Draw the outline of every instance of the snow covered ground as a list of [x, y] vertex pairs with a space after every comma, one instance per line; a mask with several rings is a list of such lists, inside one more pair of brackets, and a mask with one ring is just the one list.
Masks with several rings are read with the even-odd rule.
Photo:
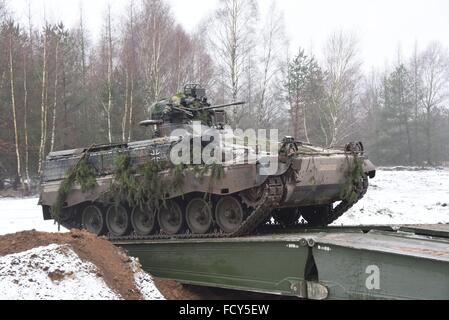
[[336, 225], [411, 224], [428, 224], [449, 223], [449, 169], [429, 170], [416, 171], [416, 169], [405, 170], [402, 167], [401, 171], [378, 171], [376, 178], [370, 181], [371, 186], [365, 198], [334, 224]]
[[151, 301], [156, 300], [165, 300], [165, 299], [155, 285], [152, 277], [141, 269], [140, 262], [135, 258], [131, 258], [132, 260], [135, 283], [145, 300]]
[[72, 249], [70, 246], [50, 245], [50, 246], [37, 248], [21, 253], [0, 257], [0, 300], [118, 300], [122, 298], [112, 291], [101, 278], [97, 276], [98, 272], [97, 268], [91, 263], [82, 261]]
[[[0, 257], [0, 300], [122, 300], [122, 296], [110, 289], [102, 277], [100, 272], [94, 264], [81, 260], [70, 245], [59, 245], [53, 244], [45, 247], [40, 247], [27, 251]], [[156, 287], [151, 276], [142, 271], [137, 259], [133, 259], [132, 264], [135, 284], [145, 300], [166, 300]]]
[[[376, 178], [370, 181], [371, 186], [366, 197], [334, 225], [360, 225], [383, 224], [416, 224], [425, 223], [429, 224], [444, 223], [449, 223], [449, 169], [416, 171], [416, 169], [405, 170], [402, 167], [401, 171], [379, 171]], [[51, 221], [43, 221], [41, 208], [37, 205], [38, 199], [1, 199], [0, 204], [0, 235], [33, 229], [46, 232], [58, 232], [58, 227]]]
[[[58, 226], [52, 221], [44, 221], [41, 207], [37, 205], [39, 199], [35, 198], [30, 198], [28, 199], [0, 199], [0, 235], [10, 234], [22, 231], [33, 230], [44, 232], [58, 232]], [[60, 231], [66, 231], [62, 227]]]

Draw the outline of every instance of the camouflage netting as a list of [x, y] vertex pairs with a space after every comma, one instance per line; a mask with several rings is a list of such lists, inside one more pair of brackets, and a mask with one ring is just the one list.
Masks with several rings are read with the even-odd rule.
[[84, 154], [77, 164], [68, 172], [66, 177], [63, 182], [62, 182], [58, 191], [58, 195], [56, 201], [52, 207], [52, 215], [55, 221], [60, 221], [61, 213], [72, 190], [75, 185], [79, 184], [83, 193], [87, 192], [97, 187], [98, 186], [96, 178], [97, 178], [97, 172], [95, 168], [89, 163], [88, 159], [87, 154]]
[[[350, 162], [349, 168], [346, 174], [346, 181], [340, 196], [345, 201], [352, 204], [357, 202], [359, 198], [359, 194], [358, 190], [360, 189], [362, 181], [366, 176], [364, 169], [364, 162], [357, 154], [353, 154], [354, 160], [351, 164]], [[346, 161], [351, 162], [348, 157]]]
[[[173, 191], [179, 190], [182, 186], [182, 171], [164, 162], [157, 163], [149, 162], [142, 166], [137, 168], [132, 168], [130, 156], [122, 155], [115, 160], [115, 178], [112, 183], [108, 194], [117, 205], [126, 201], [132, 207], [139, 207], [143, 209], [145, 205], [147, 205], [155, 208], [159, 208], [161, 204], [165, 204], [166, 195]], [[159, 174], [169, 169], [174, 175], [174, 180], [170, 181], [161, 178]]]
[[131, 160], [127, 155], [123, 155], [116, 159], [115, 168], [115, 178], [110, 189], [109, 194], [115, 204], [127, 203], [132, 207], [139, 207], [143, 209], [146, 206], [153, 208], [158, 209], [162, 206], [166, 206], [167, 195], [182, 191], [184, 184], [186, 172], [192, 171], [197, 179], [202, 181], [206, 175], [210, 175], [211, 182], [219, 180], [223, 178], [225, 173], [223, 166], [218, 164], [208, 165], [179, 165], [175, 166], [167, 162], [149, 162], [144, 165], [136, 169], [131, 166]]
[[[112, 181], [108, 192], [103, 196], [107, 202], [111, 202], [117, 205], [121, 203], [127, 203], [132, 207], [139, 207], [143, 209], [146, 206], [159, 209], [161, 205], [165, 206], [168, 195], [182, 190], [187, 172], [193, 172], [194, 176], [202, 182], [205, 176], [210, 176], [211, 188], [214, 181], [220, 180], [224, 177], [225, 173], [224, 167], [220, 164], [204, 165], [179, 165], [175, 166], [168, 162], [149, 162], [142, 166], [136, 167], [132, 167], [131, 158], [127, 155], [119, 155], [114, 162], [114, 180]], [[97, 187], [97, 171], [90, 163], [88, 159], [88, 154], [86, 153], [75, 166], [67, 173], [66, 177], [62, 182], [58, 191], [57, 199], [52, 208], [52, 215], [55, 220], [59, 221], [63, 209], [69, 196], [76, 184], [79, 184], [83, 193], [87, 192]]]

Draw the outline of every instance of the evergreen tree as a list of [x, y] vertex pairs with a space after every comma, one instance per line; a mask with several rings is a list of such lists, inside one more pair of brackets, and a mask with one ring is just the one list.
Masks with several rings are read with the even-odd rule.
[[378, 155], [382, 162], [392, 164], [405, 164], [409, 165], [413, 163], [413, 144], [411, 130], [411, 125], [413, 118], [414, 101], [413, 94], [413, 83], [409, 73], [405, 66], [401, 63], [384, 81], [383, 104], [381, 111], [381, 127], [379, 140], [377, 148], [379, 155]]
[[288, 77], [285, 85], [294, 134], [295, 138], [309, 142], [312, 140], [317, 141], [323, 141], [316, 127], [309, 128], [309, 123], [317, 123], [316, 121], [320, 111], [320, 106], [323, 101], [324, 75], [316, 60], [312, 57], [308, 57], [301, 48], [298, 54], [290, 63], [288, 69]]

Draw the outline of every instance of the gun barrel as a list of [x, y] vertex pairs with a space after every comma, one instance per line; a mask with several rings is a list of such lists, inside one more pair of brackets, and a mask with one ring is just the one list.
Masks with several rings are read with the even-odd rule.
[[186, 108], [173, 107], [175, 106], [171, 107], [175, 110], [179, 111], [184, 113], [190, 117], [194, 117], [195, 116], [191, 113], [193, 112], [188, 111], [190, 110]]
[[146, 121], [141, 121], [139, 124], [139, 126], [143, 127], [147, 127], [155, 125], [159, 125], [163, 124], [163, 120], [144, 120]]
[[241, 101], [243, 102], [238, 102], [227, 104], [213, 106], [202, 108], [201, 110], [205, 111], [210, 110], [216, 109], [220, 109], [233, 106], [237, 106], [246, 104], [246, 102]]

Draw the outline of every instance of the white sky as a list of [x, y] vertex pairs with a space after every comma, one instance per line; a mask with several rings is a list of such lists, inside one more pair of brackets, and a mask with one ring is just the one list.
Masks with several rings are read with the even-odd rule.
[[[335, 29], [355, 32], [360, 41], [361, 56], [367, 69], [373, 67], [382, 68], [388, 63], [396, 59], [399, 47], [405, 56], [412, 52], [416, 40], [421, 48], [431, 41], [438, 40], [449, 48], [449, 0], [276, 0], [278, 8], [284, 11], [286, 22], [286, 29], [291, 42], [291, 49], [295, 50], [299, 46], [319, 52], [322, 48], [324, 40]], [[94, 38], [100, 33], [104, 14], [107, 3], [111, 2], [114, 11], [117, 15], [126, 5], [128, 1], [124, 0], [10, 0], [10, 5], [21, 18], [26, 18], [27, 6], [28, 1], [32, 2], [32, 15], [37, 23], [43, 19], [44, 7], [48, 19], [52, 21], [63, 20], [68, 27], [78, 22], [80, 1], [84, 7], [86, 23], [90, 30], [91, 34]], [[168, 0], [179, 22], [188, 30], [192, 31], [203, 18], [214, 9], [219, 0]], [[261, 14], [265, 13], [272, 0], [257, 0], [260, 6]]]

